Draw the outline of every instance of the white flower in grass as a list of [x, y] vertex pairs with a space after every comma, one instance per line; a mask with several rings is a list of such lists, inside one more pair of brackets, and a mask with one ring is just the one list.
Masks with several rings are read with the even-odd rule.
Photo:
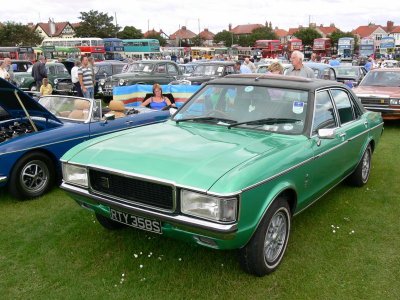
[[140, 268], [143, 268], [143, 265], [140, 265]]
[[136, 254], [134, 254], [134, 257], [137, 258], [139, 256]]

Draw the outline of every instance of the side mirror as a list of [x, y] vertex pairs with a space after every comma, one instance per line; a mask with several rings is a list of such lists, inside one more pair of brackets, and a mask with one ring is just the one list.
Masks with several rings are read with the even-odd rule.
[[106, 121], [113, 120], [115, 119], [115, 114], [111, 113], [108, 113], [104, 114], [104, 117]]
[[336, 135], [336, 129], [328, 128], [324, 128], [326, 129], [319, 129], [318, 132], [318, 137], [321, 139], [334, 139]]

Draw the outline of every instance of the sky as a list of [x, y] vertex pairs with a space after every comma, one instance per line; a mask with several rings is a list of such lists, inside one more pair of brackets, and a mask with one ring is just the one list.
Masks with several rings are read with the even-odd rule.
[[133, 26], [144, 33], [149, 29], [162, 30], [169, 35], [178, 30], [180, 26], [185, 26], [196, 34], [206, 28], [215, 34], [223, 30], [227, 30], [230, 23], [232, 27], [245, 24], [263, 24], [267, 21], [272, 23], [273, 28], [286, 29], [308, 25], [309, 21], [318, 25], [329, 26], [332, 22], [338, 28], [345, 32], [350, 31], [361, 25], [367, 25], [371, 22], [385, 27], [388, 20], [393, 21], [396, 25], [400, 25], [400, 1], [388, 1], [382, 2], [374, 0], [315, 0], [311, 1], [299, 0], [249, 0], [245, 1], [231, 0], [226, 1], [212, 0], [189, 1], [143, 0], [120, 0], [114, 1], [94, 0], [42, 0], [38, 1], [28, 0], [20, 0], [15, 4], [3, 5], [0, 11], [0, 22], [10, 21], [25, 24], [30, 23], [47, 22], [51, 17], [56, 22], [68, 21], [72, 23], [79, 22], [80, 12], [88, 12], [92, 10], [107, 14], [117, 19], [118, 26]]

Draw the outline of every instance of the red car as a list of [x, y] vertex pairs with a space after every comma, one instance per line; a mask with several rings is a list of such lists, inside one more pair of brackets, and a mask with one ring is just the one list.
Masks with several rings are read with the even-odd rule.
[[368, 72], [367, 74], [358, 86], [353, 90], [360, 99], [365, 108], [372, 111], [381, 112], [384, 119], [400, 119], [400, 68], [389, 68], [387, 69], [384, 68], [380, 69], [374, 69]]

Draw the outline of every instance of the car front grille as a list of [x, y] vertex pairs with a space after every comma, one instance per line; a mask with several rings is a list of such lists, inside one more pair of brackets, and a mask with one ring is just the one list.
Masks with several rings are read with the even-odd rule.
[[111, 197], [111, 198], [115, 197], [131, 204], [135, 204], [140, 203], [154, 207], [163, 209], [172, 210], [174, 207], [174, 190], [172, 186], [157, 183], [135, 178], [123, 176], [98, 170], [90, 169], [89, 172], [90, 185], [93, 192], [97, 192]]
[[388, 106], [390, 102], [390, 99], [388, 98], [378, 98], [364, 97], [359, 97], [363, 105], [369, 105], [384, 106]]

